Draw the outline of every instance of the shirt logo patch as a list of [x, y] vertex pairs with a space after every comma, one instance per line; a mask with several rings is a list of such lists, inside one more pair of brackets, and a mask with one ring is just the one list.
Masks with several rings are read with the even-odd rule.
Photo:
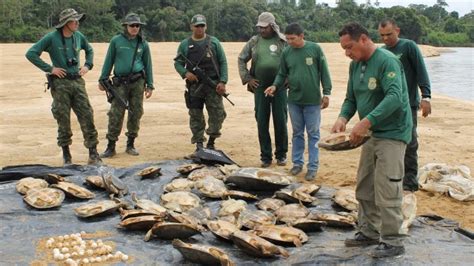
[[137, 53], [141, 53], [143, 49], [142, 48], [138, 48], [137, 51]]
[[313, 58], [311, 57], [307, 57], [306, 60], [305, 59], [307, 65], [313, 65]]
[[377, 83], [375, 78], [374, 77], [370, 77], [368, 81], [368, 86], [369, 90], [373, 90], [377, 87]]
[[387, 75], [387, 77], [392, 78], [393, 78], [397, 75], [396, 74], [395, 72], [389, 72]]
[[277, 46], [274, 44], [273, 44], [269, 46], [269, 50], [272, 52], [276, 52], [277, 50]]

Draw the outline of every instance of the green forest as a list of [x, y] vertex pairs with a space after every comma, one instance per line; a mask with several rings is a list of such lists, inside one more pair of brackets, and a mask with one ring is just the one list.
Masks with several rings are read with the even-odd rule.
[[372, 38], [380, 43], [377, 31], [378, 22], [385, 18], [395, 18], [401, 29], [401, 37], [412, 39], [418, 43], [439, 46], [474, 46], [474, 12], [472, 11], [461, 18], [458, 12], [446, 12], [447, 1], [439, 0], [432, 6], [414, 4], [407, 7], [397, 6], [389, 8], [382, 8], [369, 4], [358, 4], [351, 0], [340, 0], [336, 7], [330, 7], [315, 0], [286, 1], [244, 0], [99, 0], [2, 0], [0, 7], [0, 42], [35, 42], [56, 25], [60, 11], [70, 6], [81, 13], [86, 13], [87, 18], [81, 25], [80, 29], [91, 42], [108, 42], [112, 36], [122, 31], [121, 20], [128, 12], [137, 12], [147, 24], [143, 29], [147, 40], [156, 42], [171, 41], [179, 41], [190, 34], [189, 22], [192, 15], [200, 13], [207, 17], [208, 33], [217, 37], [222, 41], [246, 41], [257, 32], [255, 26], [258, 15], [264, 11], [272, 12], [281, 28], [292, 22], [298, 22], [304, 27], [306, 39], [318, 42], [338, 42], [337, 33], [344, 24], [351, 21], [356, 21], [368, 28]]

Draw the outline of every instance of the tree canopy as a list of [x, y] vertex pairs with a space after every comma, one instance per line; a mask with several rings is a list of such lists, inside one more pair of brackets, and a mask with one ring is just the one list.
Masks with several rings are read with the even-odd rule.
[[35, 42], [58, 22], [58, 17], [61, 10], [71, 7], [87, 16], [80, 29], [91, 42], [107, 42], [114, 35], [123, 30], [120, 22], [127, 13], [132, 12], [138, 13], [147, 24], [142, 30], [149, 41], [179, 41], [190, 34], [189, 22], [191, 17], [196, 14], [206, 15], [209, 34], [214, 35], [222, 41], [246, 41], [256, 32], [255, 27], [258, 14], [264, 11], [272, 12], [281, 28], [293, 22], [298, 22], [304, 27], [306, 39], [318, 42], [338, 42], [337, 32], [344, 24], [351, 21], [356, 21], [367, 27], [372, 38], [376, 41], [380, 41], [377, 31], [379, 21], [385, 18], [393, 18], [401, 28], [401, 37], [411, 39], [419, 43], [441, 46], [474, 46], [474, 11], [459, 18], [459, 13], [446, 11], [447, 2], [441, 0], [432, 6], [422, 5], [412, 5], [408, 7], [396, 6], [389, 8], [379, 8], [368, 3], [359, 5], [353, 0], [340, 0], [337, 6], [333, 8], [314, 0], [286, 1], [244, 0], [102, 0], [2, 0], [0, 7], [0, 15], [1, 42]]

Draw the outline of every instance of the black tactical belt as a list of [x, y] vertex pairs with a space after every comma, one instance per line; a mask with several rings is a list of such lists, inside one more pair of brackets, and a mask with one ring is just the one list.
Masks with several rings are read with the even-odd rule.
[[76, 73], [75, 74], [67, 73], [65, 77], [61, 78], [57, 77], [59, 76], [53, 75], [51, 76], [55, 79], [63, 79], [74, 80], [78, 79], [82, 77], [80, 74]]
[[130, 75], [124, 76], [114, 76], [112, 79], [114, 85], [119, 84], [128, 85], [126, 84], [131, 84], [135, 82], [144, 77], [144, 75], [143, 71], [139, 71], [141, 72], [137, 72]]

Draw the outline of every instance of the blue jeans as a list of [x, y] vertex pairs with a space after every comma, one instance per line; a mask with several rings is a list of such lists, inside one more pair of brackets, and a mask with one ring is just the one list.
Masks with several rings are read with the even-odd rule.
[[308, 151], [309, 155], [307, 167], [308, 170], [313, 170], [317, 171], [319, 166], [319, 150], [317, 145], [320, 138], [320, 133], [321, 111], [320, 105], [303, 105], [288, 103], [288, 109], [293, 130], [292, 143], [292, 159], [293, 165], [304, 166], [304, 158], [305, 140], [304, 131], [306, 127], [308, 138]]

